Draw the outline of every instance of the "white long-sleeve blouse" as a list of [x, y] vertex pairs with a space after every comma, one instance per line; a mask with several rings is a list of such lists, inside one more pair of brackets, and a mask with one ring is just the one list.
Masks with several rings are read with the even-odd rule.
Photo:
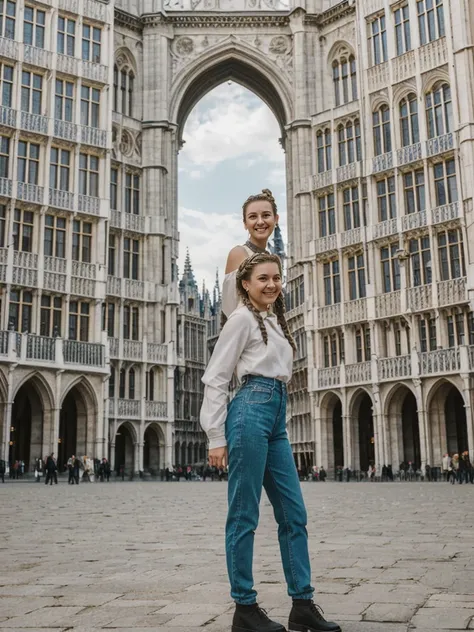
[[[241, 302], [237, 292], [236, 281], [237, 269], [225, 275], [222, 288], [221, 307], [223, 313], [228, 318]], [[246, 252], [248, 258], [254, 254], [255, 254], [247, 245], [243, 245], [243, 247]]]
[[230, 316], [221, 332], [202, 380], [205, 385], [204, 396], [200, 417], [201, 426], [208, 436], [210, 449], [226, 446], [225, 431], [225, 423], [227, 412], [228, 390], [229, 383], [235, 370], [239, 382], [246, 375], [256, 375], [271, 378], [276, 378], [286, 383], [292, 378], [293, 350], [286, 338], [275, 314], [268, 312], [261, 312], [268, 335], [268, 344], [265, 344], [255, 315], [246, 307], [241, 304]]

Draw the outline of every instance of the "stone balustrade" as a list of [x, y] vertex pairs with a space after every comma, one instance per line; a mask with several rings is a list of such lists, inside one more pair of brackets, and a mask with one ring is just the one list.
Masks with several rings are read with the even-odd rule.
[[336, 387], [340, 386], [340, 366], [333, 366], [335, 367], [324, 368], [318, 370], [318, 387], [321, 389]]
[[455, 348], [442, 349], [421, 353], [420, 354], [420, 372], [422, 376], [429, 375], [438, 374], [459, 373], [461, 367], [460, 364], [460, 351], [459, 346]]
[[319, 328], [326, 328], [336, 326], [341, 324], [341, 304], [336, 304], [334, 305], [327, 306], [318, 308], [318, 324]]
[[401, 313], [401, 292], [399, 289], [398, 291], [385, 293], [375, 297], [376, 318], [385, 318], [398, 315]]
[[378, 359], [378, 366], [379, 380], [384, 381], [403, 379], [411, 377], [412, 372], [411, 359], [411, 355], [400, 356]]
[[109, 369], [106, 363], [105, 344], [70, 340], [58, 337], [54, 338], [41, 336], [29, 333], [19, 334], [15, 332], [0, 331], [0, 355], [2, 360], [18, 364], [35, 365], [44, 366], [45, 364], [54, 365], [55, 368], [93, 372], [107, 373]]
[[462, 277], [457, 279], [451, 279], [446, 281], [442, 281], [437, 284], [438, 288], [438, 303], [440, 307], [443, 306], [453, 305], [465, 302], [468, 300], [466, 283], [466, 277]]
[[459, 217], [459, 202], [455, 202], [435, 208], [431, 210], [432, 215], [432, 224], [438, 224], [451, 221]]
[[163, 344], [141, 341], [125, 340], [121, 341], [117, 338], [109, 338], [109, 353], [111, 358], [128, 360], [141, 361], [151, 364], [166, 364], [168, 355], [168, 346]]
[[422, 211], [408, 214], [402, 216], [402, 231], [408, 231], [423, 227], [427, 225], [427, 214], [426, 209]]

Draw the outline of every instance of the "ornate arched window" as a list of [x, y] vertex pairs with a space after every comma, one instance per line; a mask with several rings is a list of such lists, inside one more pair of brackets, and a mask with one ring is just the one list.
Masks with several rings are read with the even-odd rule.
[[357, 84], [356, 63], [354, 55], [345, 55], [334, 61], [332, 66], [333, 70], [333, 80], [335, 101], [335, 105], [338, 106], [357, 99]]
[[114, 110], [128, 116], [132, 117], [134, 113], [134, 90], [135, 76], [134, 65], [127, 53], [123, 53], [118, 56], [114, 66], [113, 99]]
[[332, 136], [330, 128], [325, 128], [327, 129], [317, 131], [316, 141], [317, 140], [317, 163], [318, 174], [332, 169]]
[[400, 101], [400, 125], [402, 146], [406, 147], [415, 143], [419, 142], [420, 138], [419, 132], [418, 109], [418, 104], [416, 94], [412, 93]]
[[125, 377], [126, 379], [125, 369], [121, 369], [119, 379], [119, 398], [124, 400], [125, 396]]
[[391, 138], [390, 115], [390, 110], [388, 105], [384, 104], [377, 109], [377, 110], [373, 112], [373, 124], [374, 146], [374, 154], [377, 156], [391, 151], [392, 147]]
[[430, 92], [426, 94], [426, 110], [428, 133], [428, 137], [431, 138], [449, 133], [453, 128], [453, 119], [451, 89], [448, 83], [437, 83]]
[[339, 166], [343, 166], [350, 163], [361, 160], [361, 146], [360, 123], [359, 119], [348, 121], [345, 125], [341, 123], [338, 127], [338, 139], [339, 161]]
[[135, 399], [135, 371], [132, 367], [129, 371], [128, 380], [128, 393], [129, 399]]

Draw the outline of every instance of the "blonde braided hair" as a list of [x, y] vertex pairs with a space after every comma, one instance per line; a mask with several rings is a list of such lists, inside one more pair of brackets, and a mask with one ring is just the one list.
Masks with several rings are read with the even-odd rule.
[[243, 219], [245, 223], [246, 217], [246, 211], [249, 204], [256, 201], [267, 201], [271, 204], [274, 215], [278, 215], [276, 202], [271, 191], [268, 189], [263, 189], [261, 193], [254, 195], [249, 196], [244, 203], [242, 208], [243, 212]]
[[[268, 345], [268, 334], [261, 314], [250, 300], [243, 286], [243, 281], [249, 281], [253, 271], [256, 266], [263, 263], [277, 263], [281, 275], [282, 269], [280, 258], [276, 255], [268, 253], [257, 253], [244, 260], [240, 265], [236, 275], [237, 291], [241, 298], [243, 303], [254, 315], [258, 323], [264, 344]], [[285, 303], [281, 291], [273, 306], [275, 314], [285, 336], [293, 350], [296, 352], [296, 345], [289, 329], [285, 316]]]

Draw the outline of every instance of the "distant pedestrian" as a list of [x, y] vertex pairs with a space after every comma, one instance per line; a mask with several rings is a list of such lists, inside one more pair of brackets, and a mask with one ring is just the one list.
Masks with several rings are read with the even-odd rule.
[[52, 453], [47, 457], [46, 467], [46, 471], [45, 486], [49, 482], [51, 486], [54, 480], [55, 485], [58, 483], [57, 474], [57, 465], [56, 461], [54, 457], [54, 453]]
[[43, 473], [43, 463], [41, 458], [37, 458], [35, 462], [35, 471], [34, 473], [35, 477], [37, 483], [41, 482], [41, 477]]
[[122, 481], [124, 481], [125, 477], [125, 465], [121, 464], [119, 470], [121, 477]]
[[442, 462], [443, 476], [445, 481], [449, 481], [449, 474], [451, 470], [451, 458], [449, 454], [450, 453], [445, 453], [443, 457]]
[[2, 481], [2, 483], [5, 483], [5, 473], [6, 467], [5, 462], [4, 460], [0, 460], [0, 477]]
[[74, 485], [74, 471], [75, 455], [73, 455], [68, 459], [67, 463], [68, 475], [68, 484], [70, 484]]

